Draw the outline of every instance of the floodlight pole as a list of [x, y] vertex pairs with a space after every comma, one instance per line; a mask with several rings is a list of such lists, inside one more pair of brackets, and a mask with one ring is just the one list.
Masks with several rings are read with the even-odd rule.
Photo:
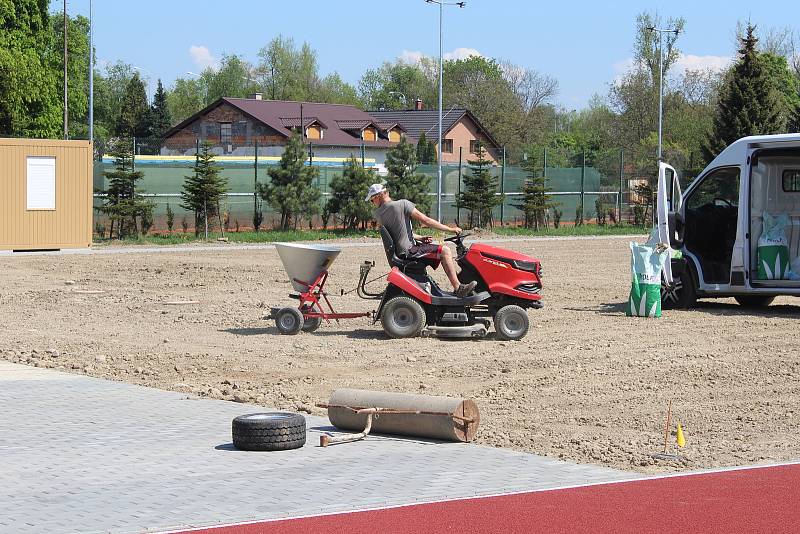
[[89, 29], [90, 50], [89, 61], [89, 106], [88, 115], [89, 121], [89, 134], [90, 140], [93, 144], [93, 102], [94, 98], [93, 91], [93, 71], [94, 59], [93, 36], [93, 9], [92, 0], [90, 0], [89, 5], [89, 20], [90, 24]]
[[442, 118], [443, 96], [443, 50], [442, 29], [443, 7], [447, 5], [457, 6], [461, 8], [465, 8], [466, 2], [447, 2], [440, 0], [426, 0], [426, 3], [431, 3], [438, 4], [439, 8], [439, 83], [438, 106], [438, 146], [437, 169], [437, 218], [441, 223], [442, 219]]
[[652, 26], [647, 28], [649, 31], [658, 32], [659, 38], [659, 45], [658, 49], [659, 53], [659, 103], [658, 126], [658, 161], [662, 161], [663, 117], [663, 33], [673, 33], [677, 36], [680, 30], [676, 28], [666, 28], [662, 29]]
[[63, 12], [64, 22], [63, 27], [64, 37], [63, 42], [64, 64], [64, 76], [63, 74], [64, 82], [64, 107], [63, 124], [64, 132], [63, 130], [64, 140], [68, 139], [68, 66], [67, 43], [68, 22], [67, 21], [67, 0], [64, 0], [63, 5]]

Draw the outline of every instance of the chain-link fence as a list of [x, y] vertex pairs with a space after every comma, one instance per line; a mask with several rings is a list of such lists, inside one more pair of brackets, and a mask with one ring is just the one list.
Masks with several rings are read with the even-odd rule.
[[[492, 212], [493, 225], [522, 225], [525, 219], [522, 208], [525, 181], [533, 177], [543, 177], [554, 207], [548, 210], [545, 219], [550, 226], [558, 219], [560, 224], [634, 222], [634, 206], [643, 202], [635, 193], [636, 186], [653, 178], [636, 175], [626, 163], [622, 150], [589, 151], [548, 149], [525, 155], [523, 164], [508, 165], [503, 149], [487, 151], [486, 158], [491, 161], [489, 171], [496, 180], [502, 201]], [[174, 214], [173, 230], [192, 229], [194, 222], [193, 214], [182, 208], [180, 194], [186, 177], [192, 174], [199, 142], [194, 140], [164, 142], [154, 139], [136, 139], [134, 155], [135, 168], [145, 175], [137, 186], [156, 204], [153, 231], [166, 230], [168, 207]], [[276, 226], [276, 214], [255, 193], [258, 184], [269, 182], [268, 170], [279, 162], [283, 145], [238, 146], [234, 154], [221, 147], [212, 149], [223, 176], [228, 180], [229, 191], [221, 207], [229, 230], [253, 228], [253, 215], [257, 209], [263, 212], [263, 228]], [[322, 203], [329, 195], [329, 184], [334, 177], [341, 174], [348, 158], [355, 157], [360, 164], [376, 173], [377, 182], [385, 172], [385, 151], [373, 148], [316, 146], [312, 143], [307, 146], [309, 157], [307, 164], [317, 167], [319, 172], [314, 184], [322, 192]], [[457, 197], [464, 189], [465, 178], [474, 172], [477, 155], [459, 153], [459, 163], [442, 164], [441, 205], [441, 221], [464, 223], [468, 215], [466, 210], [457, 208]], [[104, 173], [112, 170], [114, 163], [106, 148], [98, 146], [96, 151], [99, 155], [94, 167], [94, 185], [97, 192], [106, 189], [107, 183]], [[430, 176], [431, 216], [438, 216], [438, 165], [418, 165], [417, 172]], [[310, 223], [321, 227], [322, 221], [317, 217]], [[97, 193], [95, 205], [102, 203], [102, 195]], [[103, 225], [102, 215], [96, 215], [96, 220]]]

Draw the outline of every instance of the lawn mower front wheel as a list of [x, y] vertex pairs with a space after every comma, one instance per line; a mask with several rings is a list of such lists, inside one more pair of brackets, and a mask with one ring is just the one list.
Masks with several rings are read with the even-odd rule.
[[529, 327], [529, 319], [525, 309], [516, 305], [506, 305], [499, 309], [494, 317], [494, 323], [495, 329], [498, 339], [505, 340], [517, 340], [521, 339], [528, 333]]
[[390, 299], [384, 306], [381, 316], [381, 323], [386, 334], [392, 338], [408, 338], [417, 337], [422, 331], [426, 323], [426, 316], [425, 311], [420, 303], [412, 298], [404, 296], [397, 296]]

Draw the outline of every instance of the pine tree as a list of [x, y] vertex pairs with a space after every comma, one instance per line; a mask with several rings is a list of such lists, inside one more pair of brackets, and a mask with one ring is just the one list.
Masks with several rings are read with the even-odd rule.
[[385, 165], [388, 171], [386, 185], [394, 198], [401, 199], [406, 199], [414, 203], [421, 211], [426, 212], [430, 209], [431, 199], [429, 193], [430, 177], [424, 174], [415, 173], [417, 166], [416, 150], [414, 146], [409, 144], [403, 136], [400, 142], [386, 153]]
[[478, 143], [477, 159], [468, 161], [471, 173], [464, 176], [464, 190], [457, 196], [456, 208], [469, 210], [469, 226], [474, 227], [481, 227], [492, 226], [492, 209], [503, 201], [502, 196], [496, 194], [498, 190], [499, 180], [491, 175], [490, 170], [491, 161], [485, 158], [486, 152], [482, 145]]
[[521, 203], [513, 205], [524, 213], [525, 221], [525, 227], [538, 230], [542, 227], [546, 227], [546, 214], [549, 209], [554, 208], [560, 204], [552, 201], [552, 196], [548, 194], [552, 189], [547, 186], [547, 178], [543, 175], [539, 176], [533, 159], [525, 162], [522, 166], [524, 170], [529, 174], [523, 186], [522, 190]]
[[111, 155], [114, 159], [114, 170], [103, 173], [109, 182], [108, 188], [101, 192], [104, 196], [103, 205], [96, 209], [100, 212], [106, 214], [111, 222], [109, 235], [113, 237], [115, 225], [117, 232], [117, 238], [121, 239], [125, 237], [138, 235], [137, 218], [141, 224], [144, 234], [148, 229], [148, 221], [152, 221], [152, 215], [154, 208], [154, 203], [144, 198], [141, 191], [136, 188], [136, 182], [142, 179], [144, 175], [141, 171], [135, 171], [131, 140], [121, 140], [112, 147]]
[[770, 77], [757, 48], [758, 39], [754, 36], [755, 26], [748, 25], [745, 37], [741, 39], [740, 58], [731, 70], [721, 92], [711, 135], [702, 148], [705, 158], [710, 161], [733, 141], [749, 135], [772, 134], [784, 131], [785, 126], [783, 97], [776, 86], [774, 79]]
[[334, 176], [329, 185], [331, 195], [327, 204], [327, 212], [337, 214], [346, 228], [351, 229], [356, 229], [360, 223], [362, 228], [366, 228], [366, 223], [371, 217], [372, 206], [364, 200], [364, 195], [370, 185], [377, 180], [373, 172], [362, 167], [356, 157], [352, 156], [347, 163], [341, 176]]
[[128, 83], [123, 99], [121, 103], [115, 129], [115, 135], [122, 137], [145, 137], [149, 134], [150, 128], [150, 108], [148, 104], [145, 86], [137, 72]]
[[421, 164], [430, 164], [429, 155], [429, 144], [426, 138], [425, 132], [423, 130], [420, 134], [416, 148], [416, 155], [417, 161]]
[[293, 134], [287, 144], [278, 166], [270, 168], [268, 172], [271, 179], [268, 184], [258, 184], [259, 195], [281, 214], [280, 229], [290, 229], [293, 219], [295, 228], [300, 217], [305, 216], [309, 219], [319, 211], [320, 190], [312, 183], [319, 173], [319, 168], [305, 164], [308, 155], [303, 141], [299, 134]]
[[161, 80], [159, 79], [150, 112], [151, 123], [150, 124], [150, 136], [155, 138], [162, 139], [164, 134], [171, 127], [171, 119], [169, 109], [167, 103], [167, 94], [163, 87]]
[[787, 127], [787, 131], [793, 133], [800, 133], [800, 94], [797, 102], [791, 111], [789, 118]]
[[437, 153], [437, 144], [433, 141], [428, 142], [428, 146], [426, 154], [426, 161], [430, 164], [436, 164], [438, 160]]
[[228, 190], [228, 180], [219, 173], [223, 169], [215, 163], [210, 143], [204, 143], [200, 151], [196, 156], [193, 175], [185, 177], [183, 188], [181, 195], [182, 200], [181, 207], [194, 213], [195, 217], [195, 236], [199, 236], [201, 222], [205, 229], [205, 238], [208, 239], [208, 232], [209, 220], [216, 214], [221, 232], [223, 227], [220, 210], [220, 202]]

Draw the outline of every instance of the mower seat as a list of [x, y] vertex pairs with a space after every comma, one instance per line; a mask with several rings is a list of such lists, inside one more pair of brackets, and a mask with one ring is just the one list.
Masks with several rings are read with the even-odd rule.
[[414, 258], [408, 258], [397, 256], [394, 240], [389, 232], [385, 227], [381, 226], [380, 232], [388, 263], [390, 267], [396, 267], [402, 272], [416, 279], [421, 276], [426, 276], [426, 264], [418, 261]]

